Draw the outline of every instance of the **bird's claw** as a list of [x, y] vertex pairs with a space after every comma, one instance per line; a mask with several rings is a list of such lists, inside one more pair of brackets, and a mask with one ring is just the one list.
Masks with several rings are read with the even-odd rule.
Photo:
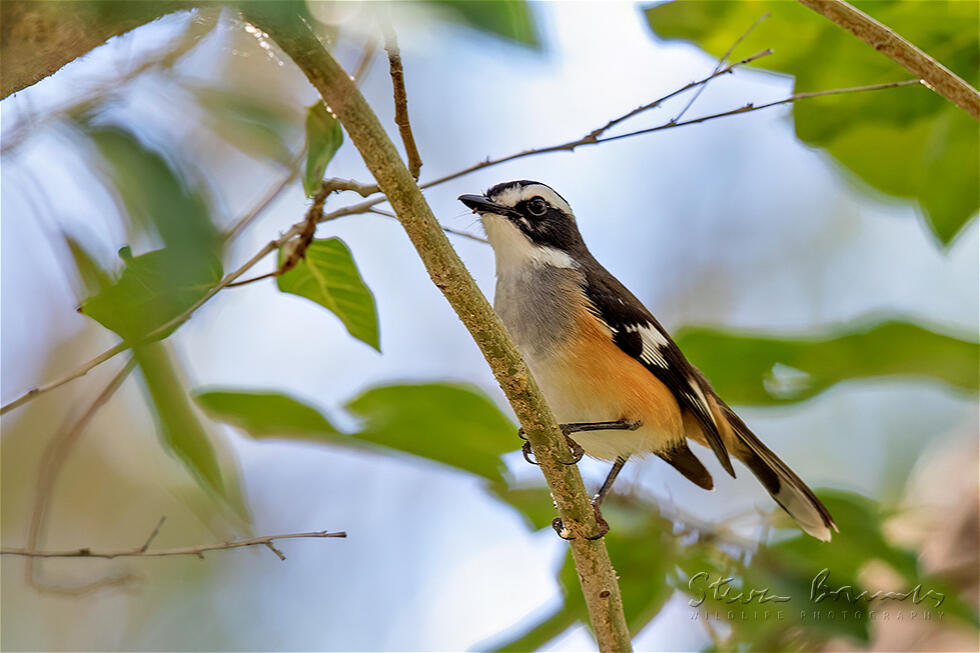
[[582, 459], [585, 453], [584, 449], [575, 441], [567, 435], [564, 435], [572, 454], [572, 460], [567, 462], [563, 462], [564, 465], [575, 465]]
[[[572, 459], [567, 462], [561, 462], [565, 465], [573, 465], [578, 463], [584, 457], [585, 451], [579, 444], [569, 437], [566, 431], [565, 425], [560, 425], [561, 428], [572, 454]], [[533, 454], [530, 443], [527, 438], [523, 427], [518, 428], [518, 436], [523, 442], [521, 449], [524, 459], [529, 463], [535, 465], [541, 465], [531, 458]]]
[[[602, 515], [598, 505], [593, 503], [592, 506], [595, 516], [596, 524], [598, 528], [598, 533], [594, 535], [585, 537], [586, 540], [593, 541], [603, 538], [609, 532], [610, 528], [608, 523]], [[576, 539], [575, 536], [571, 536], [560, 517], [555, 517], [552, 523], [552, 527], [560, 538], [568, 541]]]

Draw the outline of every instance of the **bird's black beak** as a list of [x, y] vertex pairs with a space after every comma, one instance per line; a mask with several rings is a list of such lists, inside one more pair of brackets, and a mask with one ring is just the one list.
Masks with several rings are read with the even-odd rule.
[[458, 197], [461, 202], [476, 213], [492, 213], [500, 215], [506, 215], [511, 213], [511, 209], [494, 203], [484, 196], [471, 194], [465, 194]]

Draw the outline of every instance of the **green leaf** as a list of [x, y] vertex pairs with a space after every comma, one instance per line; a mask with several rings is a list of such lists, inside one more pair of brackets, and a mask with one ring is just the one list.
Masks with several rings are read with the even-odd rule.
[[283, 394], [272, 392], [213, 390], [195, 393], [194, 397], [197, 403], [211, 418], [226, 422], [244, 430], [254, 437], [294, 437], [318, 439], [339, 433], [322, 414], [314, 408], [298, 400]]
[[[293, 269], [277, 278], [279, 290], [305, 297], [323, 306], [335, 314], [343, 323], [351, 335], [380, 351], [378, 319], [374, 297], [361, 278], [350, 251], [344, 242], [337, 237], [323, 240], [313, 240], [302, 259]], [[285, 259], [285, 253], [280, 249], [279, 259], [280, 265]]]
[[217, 253], [220, 242], [210, 214], [204, 184], [193, 185], [186, 181], [163, 156], [143, 145], [136, 136], [121, 128], [113, 126], [93, 126], [81, 120], [80, 126], [96, 146], [101, 156], [102, 164], [101, 168], [109, 189], [120, 197], [131, 222], [145, 232], [158, 234], [166, 248], [193, 256]]
[[157, 417], [160, 435], [165, 447], [174, 453], [202, 486], [221, 496], [226, 496], [226, 489], [216, 455], [206, 430], [198, 418], [185, 392], [179, 375], [169, 354], [163, 345], [157, 343], [134, 348], [134, 353]]
[[465, 386], [441, 384], [380, 386], [364, 393], [347, 404], [347, 409], [364, 420], [361, 430], [352, 436], [356, 439], [422, 457], [482, 476], [498, 483], [503, 483], [505, 467], [499, 456], [517, 447], [517, 427], [486, 397], [474, 389]]
[[226, 89], [192, 85], [187, 88], [195, 97], [199, 105], [207, 111], [207, 122], [215, 132], [232, 145], [259, 159], [270, 158], [284, 164], [291, 164], [292, 158], [290, 144], [298, 135], [296, 125], [298, 117], [291, 107], [268, 98]]
[[83, 286], [88, 292], [97, 293], [102, 288], [111, 284], [111, 279], [95, 258], [80, 241], [66, 234], [62, 235], [68, 248]]
[[311, 196], [317, 191], [324, 176], [326, 168], [343, 142], [343, 134], [340, 123], [326, 108], [322, 101], [318, 101], [307, 109], [306, 124], [306, 137], [307, 157], [306, 166], [303, 177], [303, 186], [307, 195]]
[[480, 1], [458, 0], [430, 0], [430, 4], [446, 9], [446, 13], [455, 20], [485, 33], [504, 38], [536, 49], [540, 49], [540, 41], [534, 18], [529, 3], [524, 0], [484, 0]]
[[[947, 245], [980, 210], [980, 125], [965, 112], [924, 87], [908, 87], [877, 92], [815, 98], [792, 105], [797, 136], [805, 143], [823, 148], [860, 180], [883, 193], [917, 202], [934, 234]], [[733, 61], [765, 48], [773, 48], [775, 53], [758, 61], [756, 66], [795, 76], [795, 92], [814, 91], [908, 79], [908, 71], [822, 16], [794, 2], [707, 2], [677, 0], [646, 9], [647, 22], [659, 37], [689, 40], [717, 58], [765, 11], [770, 13], [730, 55]], [[876, 2], [856, 3], [861, 9], [897, 31], [976, 86], [980, 74], [978, 30], [963, 30], [963, 25], [978, 23], [978, 3], [934, 0], [930, 2]]]
[[[149, 334], [187, 310], [222, 279], [222, 268], [218, 258], [193, 259], [168, 249], [161, 249], [128, 259], [120, 277], [97, 294], [84, 301], [79, 310], [121, 336], [126, 342], [135, 343], [143, 341]], [[167, 337], [179, 324], [155, 336], [154, 340]]]
[[844, 328], [827, 337], [795, 338], [757, 336], [725, 332], [706, 328], [685, 328], [679, 331], [676, 340], [685, 355], [711, 379], [716, 391], [730, 403], [748, 405], [778, 404], [798, 401], [814, 396], [836, 383], [850, 379], [892, 376], [920, 377], [939, 380], [966, 391], [975, 391], [978, 387], [978, 360], [980, 348], [977, 343], [934, 332], [910, 323], [890, 321], [867, 326]]

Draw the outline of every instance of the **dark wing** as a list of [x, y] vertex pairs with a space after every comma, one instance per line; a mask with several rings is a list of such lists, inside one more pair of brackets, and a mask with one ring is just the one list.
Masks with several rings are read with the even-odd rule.
[[700, 374], [685, 357], [666, 331], [632, 293], [593, 259], [583, 266], [585, 275], [585, 292], [591, 302], [593, 311], [612, 331], [615, 344], [623, 351], [641, 363], [672, 392], [681, 408], [693, 414], [700, 424], [706, 440], [725, 470], [734, 477], [734, 470], [714, 419], [706, 395], [712, 391], [702, 386], [699, 380]]

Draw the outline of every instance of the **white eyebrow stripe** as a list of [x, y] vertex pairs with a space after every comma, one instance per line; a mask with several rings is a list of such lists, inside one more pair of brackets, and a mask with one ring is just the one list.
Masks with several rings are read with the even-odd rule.
[[541, 197], [550, 205], [573, 217], [575, 217], [568, 203], [549, 187], [542, 184], [532, 184], [524, 187], [512, 186], [507, 188], [495, 195], [492, 199], [499, 204], [509, 207], [514, 207], [519, 203], [537, 196]]
[[521, 189], [519, 201], [531, 199], [536, 196], [540, 196], [550, 205], [569, 215], [573, 215], [571, 208], [564, 199], [563, 199], [553, 190], [550, 187], [540, 184], [526, 186]]

